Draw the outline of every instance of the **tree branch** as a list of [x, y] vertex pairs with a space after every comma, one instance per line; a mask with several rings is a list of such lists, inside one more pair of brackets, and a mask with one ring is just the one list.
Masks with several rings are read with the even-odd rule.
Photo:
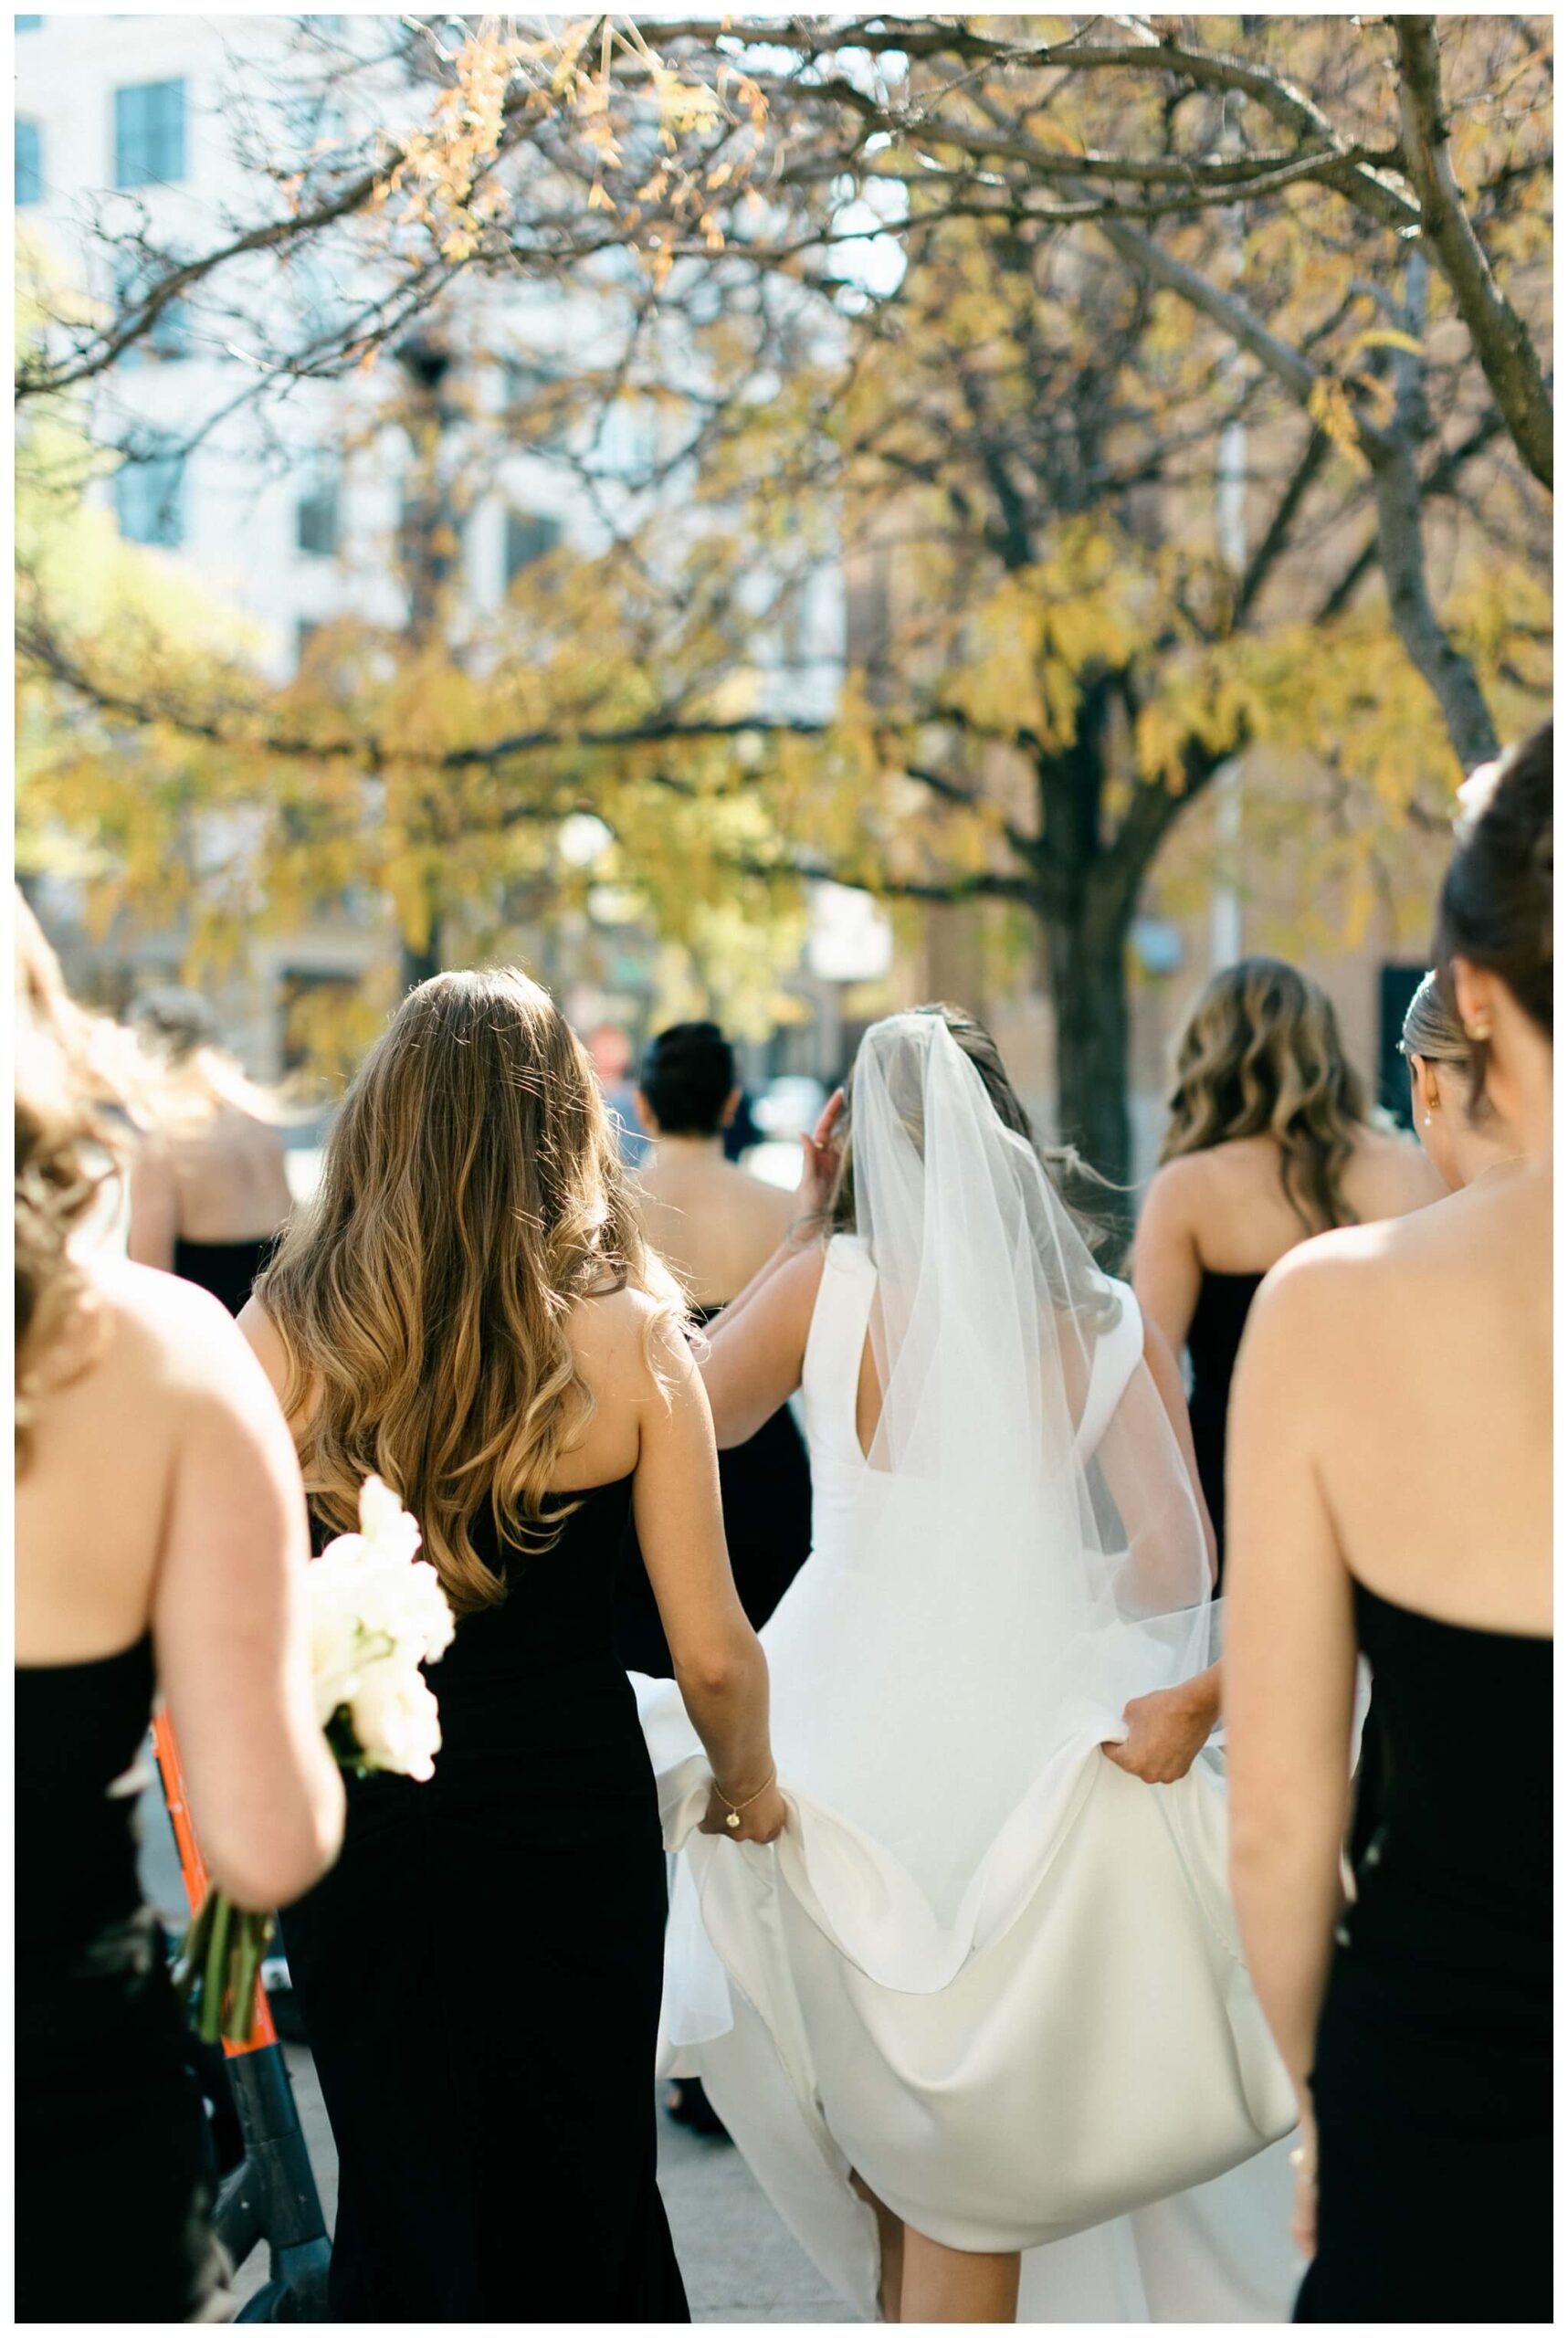
[[1300, 461], [1291, 478], [1263, 537], [1250, 559], [1239, 587], [1232, 622], [1237, 630], [1246, 622], [1268, 578], [1287, 547], [1302, 503], [1321, 469], [1331, 445], [1327, 434], [1314, 426]]
[[1399, 96], [1405, 166], [1419, 195], [1421, 233], [1454, 292], [1478, 355], [1519, 453], [1535, 477], [1551, 491], [1553, 468], [1553, 404], [1535, 347], [1523, 320], [1500, 290], [1464, 205], [1454, 171], [1447, 123], [1443, 112], [1436, 18], [1412, 16], [1391, 17], [1400, 58]]

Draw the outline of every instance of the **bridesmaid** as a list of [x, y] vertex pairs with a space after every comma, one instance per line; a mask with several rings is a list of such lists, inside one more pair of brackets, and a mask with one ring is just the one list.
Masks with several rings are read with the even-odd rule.
[[355, 1079], [332, 1130], [314, 1204], [296, 1218], [242, 1321], [293, 1419], [320, 1534], [352, 1527], [359, 1481], [374, 1469], [411, 1509], [460, 1621], [435, 1675], [444, 1741], [430, 1783], [379, 1775], [353, 1785], [342, 1864], [285, 1922], [288, 1952], [340, 2157], [340, 2198], [329, 2301], [334, 2321], [644, 2322], [689, 2318], [656, 2176], [655, 2061], [662, 1975], [666, 1870], [654, 1780], [632, 1690], [615, 1650], [616, 1564], [633, 1513], [683, 1697], [715, 1772], [707, 1829], [740, 1841], [771, 1841], [784, 1823], [769, 1742], [766, 1662], [736, 1596], [724, 1546], [711, 1422], [668, 1277], [646, 1251], [590, 1060], [547, 995], [516, 970], [441, 974], [410, 993]]
[[313, 1712], [302, 1599], [307, 1531], [299, 1472], [277, 1405], [233, 1324], [211, 1299], [167, 1277], [86, 1248], [82, 1241], [115, 1141], [94, 1110], [103, 1081], [89, 1057], [89, 1026], [65, 996], [53, 954], [18, 898], [16, 1122], [16, 2315], [19, 2322], [166, 2322], [226, 2319], [228, 2273], [211, 2235], [203, 2115], [156, 1921], [138, 1890], [135, 1786], [155, 1690], [163, 1693], [179, 1734], [195, 1827], [215, 1880], [245, 1907], [268, 1909], [312, 1884], [337, 1850], [343, 1790]]
[[237, 1316], [271, 1256], [291, 1206], [284, 1146], [267, 1098], [219, 1048], [216, 1021], [206, 1001], [191, 991], [168, 986], [145, 995], [132, 1009], [131, 1022], [142, 1048], [163, 1076], [158, 1123], [138, 1147], [131, 1169], [129, 1255], [139, 1263], [169, 1271], [210, 1291]]
[[[1303, 2109], [1297, 2235], [1312, 2261], [1297, 2310], [1300, 2321], [1521, 2323], [1552, 2319], [1552, 772], [1551, 726], [1469, 784], [1437, 921], [1441, 980], [1467, 1033], [1473, 1093], [1513, 1129], [1521, 1159], [1420, 1214], [1304, 1245], [1271, 1277], [1258, 1304], [1237, 1375], [1233, 1438], [1232, 1583], [1226, 1663], [1236, 1898], [1252, 1975]], [[1356, 1648], [1374, 1665], [1384, 1748], [1375, 1830], [1344, 1915], [1340, 1862]], [[1486, 1728], [1507, 1733], [1504, 1766]]]
[[1190, 1414], [1201, 1483], [1224, 1562], [1226, 1427], [1231, 1375], [1249, 1308], [1266, 1274], [1290, 1248], [1328, 1228], [1398, 1216], [1437, 1198], [1442, 1187], [1413, 1143], [1373, 1123], [1363, 1081], [1344, 1052], [1331, 1001], [1310, 977], [1279, 959], [1253, 956], [1215, 974], [1199, 998], [1178, 1044], [1177, 1072], [1161, 1162], [1140, 1214], [1131, 1277], [1141, 1305], [1176, 1354], [1187, 1349], [1193, 1367]]
[[[704, 1326], [738, 1295], [776, 1249], [798, 1214], [797, 1198], [747, 1174], [724, 1158], [724, 1134], [741, 1102], [731, 1048], [711, 1022], [674, 1026], [657, 1036], [647, 1049], [637, 1101], [639, 1119], [655, 1145], [651, 1158], [638, 1169], [634, 1194], [646, 1240], [676, 1274], [698, 1326]], [[720, 1477], [726, 1537], [739, 1596], [753, 1627], [762, 1628], [807, 1556], [811, 1541], [811, 1482], [805, 1444], [789, 1407], [784, 1406], [744, 1443], [720, 1454]], [[628, 1536], [619, 1632], [626, 1667], [658, 1678], [670, 1675], [670, 1659], [634, 1532]]]

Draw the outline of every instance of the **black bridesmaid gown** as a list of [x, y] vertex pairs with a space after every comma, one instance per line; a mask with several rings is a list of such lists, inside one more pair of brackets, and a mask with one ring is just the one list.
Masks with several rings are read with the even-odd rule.
[[103, 1660], [16, 1669], [16, 2319], [20, 2322], [174, 2322], [227, 2319], [227, 2267], [212, 2236], [203, 2105], [185, 2065], [184, 2024], [168, 1974], [161, 1929], [138, 1888], [135, 1790], [115, 1790], [142, 1752], [155, 1686], [151, 1639], [146, 1638]]
[[[1359, 1641], [1375, 1667], [1382, 1729], [1377, 1826], [1359, 1865], [1356, 1901], [1341, 1926], [1317, 2038], [1312, 2089], [1320, 2135], [1319, 2248], [1299, 2296], [1298, 2322], [1542, 2323], [1552, 2316], [1552, 1640], [1459, 1627], [1392, 1603], [1356, 1585]], [[1481, 1748], [1466, 1715], [1496, 1715], [1503, 1726], [1502, 1750]]]
[[[809, 1554], [811, 1544], [811, 1480], [805, 1445], [787, 1404], [769, 1418], [750, 1440], [718, 1455], [725, 1534], [738, 1596], [754, 1630], [764, 1625]], [[656, 1678], [673, 1678], [671, 1656], [633, 1523], [628, 1520], [620, 1562], [616, 1638], [625, 1668]], [[717, 1306], [692, 1310], [698, 1323], [706, 1324], [722, 1311]]]
[[266, 1237], [233, 1242], [195, 1242], [180, 1236], [176, 1238], [173, 1271], [217, 1297], [232, 1314], [237, 1316], [250, 1297], [253, 1284], [270, 1263], [281, 1236], [276, 1233]]
[[1186, 1343], [1193, 1371], [1190, 1417], [1200, 1482], [1215, 1532], [1220, 1571], [1215, 1588], [1217, 1595], [1223, 1583], [1226, 1510], [1226, 1436], [1231, 1383], [1247, 1315], [1264, 1279], [1262, 1273], [1215, 1273], [1205, 1269]]
[[[689, 2315], [656, 2177], [655, 2069], [666, 1901], [665, 1864], [654, 1781], [630, 1687], [615, 1650], [615, 1578], [632, 1491], [630, 1478], [579, 1494], [557, 1543], [542, 1556], [505, 1553], [506, 1601], [459, 1619], [454, 1643], [427, 1674], [440, 1706], [443, 1743], [429, 1783], [384, 1775], [350, 1781], [346, 1845], [336, 1869], [282, 1919], [289, 1959], [340, 2158], [340, 2190], [330, 2288], [331, 2319], [344, 2322], [685, 2322]], [[472, 1530], [480, 1553], [497, 1564], [489, 1510]]]
[[[1217, 1273], [1205, 1268], [1186, 1344], [1194, 1373], [1189, 1411], [1200, 1482], [1215, 1533], [1217, 1563], [1215, 1596], [1222, 1595], [1226, 1541], [1226, 1459], [1228, 1405], [1234, 1371], [1250, 1308], [1266, 1277], [1261, 1273]], [[1349, 1848], [1353, 1864], [1364, 1851], [1375, 1822], [1380, 1726], [1375, 1695], [1363, 1716]]]

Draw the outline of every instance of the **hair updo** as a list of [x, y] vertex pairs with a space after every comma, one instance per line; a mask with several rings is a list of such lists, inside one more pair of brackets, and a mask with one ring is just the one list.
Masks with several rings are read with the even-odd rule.
[[[1454, 1001], [1452, 965], [1458, 956], [1495, 975], [1549, 1040], [1552, 1036], [1553, 896], [1552, 726], [1550, 721], [1489, 770], [1476, 774], [1466, 787], [1454, 852], [1439, 897], [1436, 948], [1446, 996]], [[1487, 1042], [1471, 1040], [1468, 1047], [1474, 1093], [1483, 1090], [1488, 1056]]]
[[146, 1050], [174, 1067], [182, 1064], [201, 1048], [218, 1046], [220, 1032], [217, 1017], [209, 1003], [199, 994], [180, 985], [162, 985], [139, 996], [132, 1006], [129, 1021]]
[[662, 1133], [668, 1135], [714, 1136], [721, 1131], [725, 1105], [736, 1087], [734, 1052], [717, 1025], [704, 1021], [671, 1026], [651, 1040], [645, 1056], [640, 1086]]
[[1398, 1051], [1407, 1058], [1417, 1056], [1427, 1064], [1468, 1065], [1470, 1048], [1456, 1011], [1436, 971], [1426, 974], [1412, 998], [1403, 1022]]

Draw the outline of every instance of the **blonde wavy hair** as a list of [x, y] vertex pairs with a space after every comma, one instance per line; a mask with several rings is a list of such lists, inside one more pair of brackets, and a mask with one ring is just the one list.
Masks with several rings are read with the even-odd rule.
[[156, 1083], [155, 1117], [168, 1132], [197, 1132], [226, 1107], [277, 1129], [303, 1124], [316, 1116], [311, 1109], [287, 1102], [276, 1090], [249, 1079], [237, 1058], [221, 1044], [219, 1019], [208, 1001], [198, 992], [173, 985], [154, 987], [133, 1001], [128, 1018], [146, 1069], [146, 1083]]
[[518, 969], [440, 974], [411, 991], [355, 1076], [329, 1139], [315, 1201], [294, 1219], [256, 1293], [285, 1342], [291, 1372], [286, 1398], [315, 1511], [334, 1529], [353, 1527], [361, 1482], [373, 1470], [396, 1490], [423, 1529], [425, 1548], [459, 1614], [499, 1604], [507, 1584], [476, 1545], [471, 1529], [487, 1502], [498, 1542], [536, 1555], [552, 1545], [569, 1510], [548, 1493], [561, 1457], [591, 1420], [595, 1402], [576, 1366], [566, 1324], [579, 1301], [630, 1288], [658, 1301], [647, 1335], [681, 1312], [673, 1279], [645, 1246], [598, 1085], [585, 1051], [547, 994]]
[[[57, 958], [19, 891], [14, 897], [15, 1061], [15, 1357], [14, 1448], [18, 1469], [30, 1459], [37, 1398], [51, 1378], [60, 1385], [58, 1350], [68, 1328], [87, 1302], [87, 1280], [70, 1253], [69, 1242], [121, 1166], [116, 1136], [99, 1108], [115, 1097], [101, 1043], [106, 1026], [76, 1006], [68, 994]], [[89, 1349], [78, 1359], [77, 1371], [91, 1361]]]
[[1356, 1221], [1341, 1183], [1358, 1133], [1371, 1125], [1365, 1084], [1345, 1054], [1332, 1003], [1319, 985], [1297, 968], [1274, 958], [1255, 955], [1222, 971], [1204, 989], [1181, 1036], [1160, 1163], [1245, 1138], [1268, 1134], [1279, 1147], [1284, 1196], [1309, 1234]]

